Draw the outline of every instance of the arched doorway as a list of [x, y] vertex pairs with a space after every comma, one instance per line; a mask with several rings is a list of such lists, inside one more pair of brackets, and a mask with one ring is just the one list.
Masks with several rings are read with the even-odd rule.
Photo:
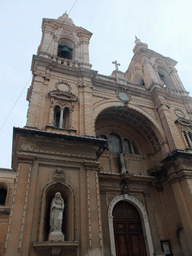
[[147, 256], [146, 252], [145, 245], [140, 217], [140, 216], [136, 208], [131, 204], [125, 201], [119, 201], [115, 206], [113, 210], [113, 212], [114, 220], [113, 218], [114, 231], [116, 250], [116, 256]]
[[139, 214], [141, 223], [142, 225], [142, 229], [144, 234], [146, 250], [147, 251], [147, 255], [152, 256], [154, 255], [154, 250], [151, 233], [149, 223], [148, 216], [146, 211], [144, 207], [140, 201], [136, 198], [130, 195], [126, 194], [122, 195], [120, 195], [115, 197], [111, 202], [109, 205], [108, 211], [109, 231], [110, 237], [111, 253], [113, 256], [117, 256], [116, 251], [115, 240], [114, 221], [113, 210], [118, 202], [124, 201], [130, 204], [135, 207], [135, 208]]

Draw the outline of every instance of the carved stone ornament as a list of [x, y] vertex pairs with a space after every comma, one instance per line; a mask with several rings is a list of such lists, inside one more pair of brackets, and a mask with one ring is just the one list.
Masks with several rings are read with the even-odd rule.
[[183, 113], [184, 112], [179, 109], [177, 107], [174, 111], [176, 115], [177, 116], [181, 118], [185, 118], [185, 114]]
[[70, 85], [62, 80], [63, 81], [59, 81], [55, 83], [55, 87], [57, 90], [66, 92], [71, 93], [72, 88], [71, 85]]
[[182, 127], [192, 127], [192, 120], [184, 118], [178, 118], [176, 121], [176, 123], [180, 125]]
[[73, 105], [75, 105], [75, 104], [78, 100], [78, 99], [75, 95], [70, 92], [65, 92], [57, 89], [57, 90], [52, 91], [48, 93], [48, 94], [51, 99], [51, 103], [55, 105], [56, 105], [58, 101], [63, 102], [67, 102]]
[[64, 172], [62, 169], [63, 168], [57, 168], [52, 177], [54, 179], [52, 180], [59, 181], [65, 181], [66, 179]]
[[128, 90], [123, 88], [119, 88], [117, 91], [117, 96], [124, 104], [128, 104], [131, 99], [131, 96]]

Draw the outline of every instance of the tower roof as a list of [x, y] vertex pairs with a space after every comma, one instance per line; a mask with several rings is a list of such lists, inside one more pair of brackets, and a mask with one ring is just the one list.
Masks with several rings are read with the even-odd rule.
[[138, 39], [135, 35], [135, 45], [133, 49], [133, 52], [135, 53], [140, 49], [144, 49], [142, 48], [147, 49], [148, 49], [148, 45], [140, 41], [140, 39]]
[[65, 12], [62, 16], [58, 17], [58, 20], [65, 21], [65, 23], [67, 23], [73, 25], [74, 25], [74, 23], [72, 19], [67, 16], [69, 15]]

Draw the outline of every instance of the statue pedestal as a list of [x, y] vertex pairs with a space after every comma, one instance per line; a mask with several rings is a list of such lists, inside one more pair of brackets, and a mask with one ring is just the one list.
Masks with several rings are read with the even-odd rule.
[[48, 241], [64, 241], [64, 236], [62, 232], [56, 231], [52, 231], [54, 232], [49, 233]]

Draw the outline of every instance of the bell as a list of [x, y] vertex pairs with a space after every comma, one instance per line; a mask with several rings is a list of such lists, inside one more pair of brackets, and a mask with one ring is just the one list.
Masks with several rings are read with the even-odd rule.
[[72, 54], [71, 53], [72, 49], [64, 45], [65, 46], [61, 46], [62, 48], [58, 54], [59, 57], [67, 59], [72, 59]]
[[61, 51], [63, 52], [66, 51], [64, 52], [69, 52], [69, 48], [66, 46], [64, 46]]

